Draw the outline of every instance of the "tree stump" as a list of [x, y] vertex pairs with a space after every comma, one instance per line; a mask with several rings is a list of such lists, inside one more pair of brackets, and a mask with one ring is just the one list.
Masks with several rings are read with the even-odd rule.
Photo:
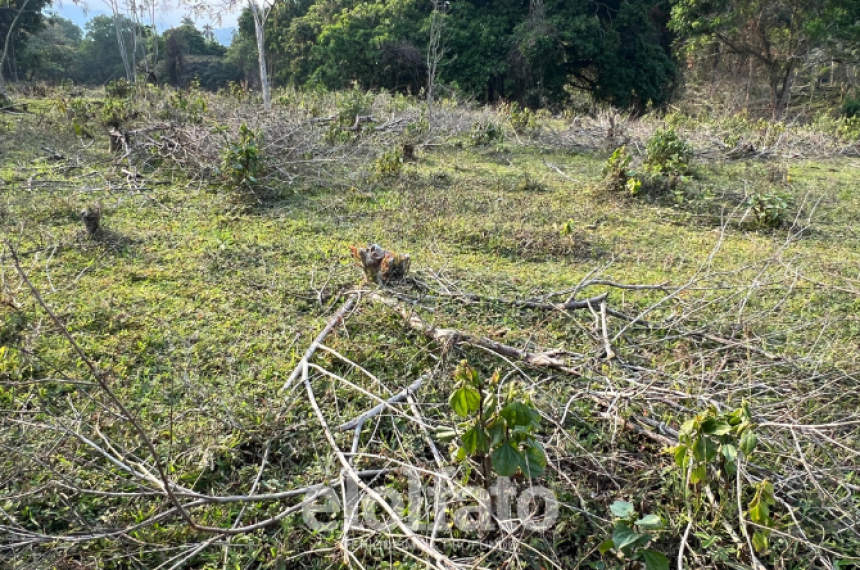
[[391, 282], [404, 279], [408, 272], [411, 261], [409, 254], [400, 254], [387, 251], [376, 244], [371, 244], [366, 248], [351, 246], [350, 248], [352, 255], [360, 264], [368, 282], [386, 285]]
[[101, 211], [99, 206], [93, 206], [87, 208], [81, 212], [81, 218], [84, 224], [88, 236], [92, 237], [98, 234], [100, 230]]
[[117, 128], [114, 128], [108, 133], [109, 137], [109, 149], [111, 153], [121, 152], [124, 148], [125, 138], [125, 134]]

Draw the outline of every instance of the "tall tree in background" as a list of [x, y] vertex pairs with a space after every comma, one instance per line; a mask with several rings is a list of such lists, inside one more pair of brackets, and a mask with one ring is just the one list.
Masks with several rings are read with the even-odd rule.
[[259, 69], [261, 88], [264, 106], [266, 110], [271, 109], [271, 104], [270, 83], [266, 58], [265, 23], [272, 7], [268, 0], [247, 0], [248, 7], [253, 15], [255, 27], [255, 36], [257, 45]]
[[[116, 20], [115, 16], [101, 15], [93, 18], [85, 26], [85, 36], [81, 46], [81, 58], [88, 63], [81, 71], [81, 79], [86, 82], [97, 83], [104, 83], [120, 77], [127, 77], [125, 63], [131, 59], [130, 54], [121, 55], [116, 37]], [[119, 14], [119, 27], [121, 36], [123, 40], [121, 44], [126, 51], [130, 48], [135, 22]]]
[[856, 0], [673, 0], [670, 27], [688, 41], [688, 47], [694, 49], [705, 42], [718, 42], [731, 53], [751, 58], [766, 70], [771, 93], [772, 118], [782, 119], [788, 105], [796, 70], [815, 48], [839, 49], [844, 40], [860, 40], [860, 3]]
[[132, 18], [131, 32], [129, 39], [133, 46], [131, 54], [126, 46], [126, 40], [123, 27], [129, 19], [124, 16], [121, 0], [105, 0], [105, 2], [111, 10], [113, 17], [116, 40], [118, 47], [118, 52], [122, 60], [127, 81], [134, 82], [136, 77], [134, 58], [135, 53], [134, 46], [136, 36], [135, 27], [136, 20]]
[[431, 0], [433, 7], [430, 22], [429, 40], [426, 55], [427, 77], [426, 95], [427, 107], [427, 117], [429, 129], [433, 128], [433, 105], [435, 94], [436, 78], [439, 66], [445, 54], [445, 49], [442, 43], [442, 36], [444, 25], [444, 20], [448, 6], [447, 0]]
[[33, 33], [42, 27], [44, 23], [43, 8], [48, 4], [48, 0], [0, 0], [0, 48], [0, 89], [0, 97], [6, 98], [5, 66], [10, 60], [9, 56], [10, 48], [16, 45], [22, 49], [29, 34]]
[[26, 80], [44, 80], [58, 82], [68, 78], [79, 81], [80, 55], [80, 50], [83, 34], [82, 30], [70, 20], [58, 16], [54, 14], [49, 17], [44, 28], [31, 36], [20, 56], [20, 64], [23, 71], [22, 77]]
[[261, 91], [265, 110], [271, 109], [271, 97], [269, 72], [266, 57], [266, 22], [276, 0], [224, 0], [220, 2], [205, 2], [201, 0], [184, 0], [185, 3], [198, 13], [205, 13], [219, 20], [225, 13], [233, 12], [243, 5], [252, 15], [257, 49], [257, 59], [260, 77]]
[[168, 82], [177, 87], [186, 87], [192, 79], [198, 81], [201, 87], [213, 90], [223, 86], [229, 81], [237, 79], [237, 71], [224, 56], [227, 49], [216, 42], [213, 34], [206, 34], [197, 28], [191, 18], [185, 18], [180, 26], [165, 31], [163, 35], [165, 50], [163, 67], [159, 67], [161, 74], [167, 77]]

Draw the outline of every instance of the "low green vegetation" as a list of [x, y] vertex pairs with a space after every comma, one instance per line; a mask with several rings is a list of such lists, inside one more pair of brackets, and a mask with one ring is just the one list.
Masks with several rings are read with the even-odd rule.
[[[242, 568], [421, 567], [430, 550], [464, 568], [647, 568], [688, 567], [847, 568], [858, 563], [856, 450], [860, 448], [857, 269], [860, 259], [857, 136], [822, 121], [786, 124], [741, 117], [645, 116], [635, 120], [609, 110], [578, 118], [438, 101], [430, 124], [422, 101], [403, 95], [285, 89], [274, 94], [274, 111], [262, 114], [252, 97], [136, 85], [122, 94], [114, 87], [75, 94], [63, 87], [27, 101], [29, 113], [0, 115], [0, 221], [3, 233], [0, 344], [0, 565], [11, 568]], [[549, 529], [531, 530], [518, 524], [468, 532], [448, 523], [410, 537], [404, 527], [344, 525], [346, 505], [392, 518], [365, 492], [355, 504], [344, 500], [352, 468], [407, 522], [417, 506], [392, 499], [406, 493], [411, 469], [422, 483], [421, 515], [434, 505], [436, 489], [487, 488], [507, 476], [518, 493], [545, 487], [558, 499], [558, 517]], [[349, 248], [370, 243], [410, 258], [396, 281], [366, 277]], [[328, 487], [341, 499], [336, 513], [315, 502], [327, 530], [311, 530], [302, 519], [301, 497]], [[104, 112], [114, 114], [128, 146], [110, 151]], [[100, 231], [88, 236], [80, 213], [99, 209]], [[329, 322], [331, 330], [304, 366], [303, 357]], [[346, 429], [342, 426], [381, 404], [382, 411]], [[750, 143], [756, 151], [736, 155], [739, 140]], [[394, 398], [422, 376], [421, 388]], [[448, 510], [475, 504], [460, 496]]]

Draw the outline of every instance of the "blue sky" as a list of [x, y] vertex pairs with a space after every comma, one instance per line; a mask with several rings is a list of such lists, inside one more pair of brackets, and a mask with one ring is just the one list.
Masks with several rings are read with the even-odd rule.
[[[94, 17], [111, 13], [108, 5], [100, 0], [91, 0], [86, 5], [87, 9], [68, 1], [54, 3], [44, 11], [49, 12], [56, 12], [61, 16], [71, 20], [82, 28], [86, 22]], [[183, 17], [189, 14], [188, 8], [179, 8], [175, 0], [174, 0], [157, 9], [156, 18], [157, 28], [161, 31], [179, 25]], [[239, 10], [234, 13], [225, 14], [219, 23], [208, 18], [192, 17], [199, 28], [209, 22], [216, 28], [235, 28]], [[219, 39], [224, 36], [219, 33]]]

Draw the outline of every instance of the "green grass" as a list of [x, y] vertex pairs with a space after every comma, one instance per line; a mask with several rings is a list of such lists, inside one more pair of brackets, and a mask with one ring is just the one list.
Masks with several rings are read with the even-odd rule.
[[[523, 142], [476, 148], [453, 141], [426, 149], [395, 178], [360, 177], [349, 183], [307, 187], [263, 199], [198, 181], [168, 167], [146, 172], [147, 179], [172, 181], [137, 191], [128, 187], [98, 144], [81, 154], [81, 169], [34, 161], [45, 142], [71, 156], [80, 146], [67, 130], [50, 140], [43, 125], [62, 126], [63, 119], [46, 111], [47, 123], [36, 125], [37, 117], [4, 120], [0, 201], [5, 238], [15, 246], [33, 283], [153, 439], [172, 477], [202, 493], [247, 493], [267, 444], [271, 450], [263, 491], [286, 490], [338, 476], [338, 467], [300, 390], [286, 396], [279, 389], [346, 291], [361, 286], [361, 272], [349, 257], [349, 246], [371, 242], [412, 256], [413, 275], [433, 286], [494, 297], [527, 298], [572, 288], [598, 267], [602, 278], [625, 283], [683, 285], [699, 271], [705, 278], [646, 317], [652, 321], [687, 313], [682, 326], [745, 339], [788, 359], [785, 365], [764, 365], [742, 349], [732, 351], [672, 337], [672, 332], [632, 329], [614, 346], [627, 362], [649, 369], [645, 374], [599, 361], [603, 341], [590, 311], [562, 314], [524, 310], [498, 303], [423, 302], [420, 313], [429, 321], [531, 350], [562, 348], [581, 355], [585, 379], [529, 370], [540, 383], [535, 398], [557, 422], [567, 401], [574, 402], [560, 434], [546, 425], [546, 436], [567, 479], [550, 470], [545, 479], [570, 503], [606, 520], [608, 504], [619, 498], [649, 505], [678, 532], [665, 534], [657, 546], [672, 555], [684, 524], [683, 481], [658, 445], [595, 417], [596, 407], [581, 394], [630, 377], [690, 394], [682, 404], [694, 410], [703, 404], [695, 397], [708, 389], [728, 407], [750, 398], [754, 411], [779, 422], [827, 423], [854, 413], [859, 403], [856, 387], [860, 237], [854, 226], [860, 212], [857, 159], [693, 163], [696, 173], [678, 195], [650, 198], [607, 195], [598, 188], [606, 150], [583, 153]], [[93, 425], [143, 459], [147, 455], [128, 423], [112, 415], [98, 390], [55, 382], [27, 385], [13, 383], [63, 374], [90, 382], [83, 365], [21, 284], [4, 250], [3, 344], [9, 348], [0, 364], [0, 395], [5, 420], [0, 465], [8, 494], [24, 493], [66, 475], [82, 487], [132, 491], [135, 486], [73, 439], [24, 429], [21, 418], [91, 431]], [[395, 313], [364, 300], [326, 344], [366, 368], [394, 392], [428, 369], [440, 367], [438, 377], [419, 394], [425, 413], [434, 423], [448, 423], [447, 397], [453, 365], [464, 356], [484, 371], [512, 366], [474, 347], [446, 352], [408, 329]], [[73, 493], [71, 504], [54, 486], [44, 493], [1, 503], [25, 528], [61, 535], [101, 523], [112, 527], [144, 519], [166, 505], [159, 499], [118, 499]], [[64, 545], [39, 565], [103, 557], [100, 568], [154, 567], [200, 537], [175, 518], [131, 534], [137, 540], [175, 550], [145, 552], [133, 563], [130, 543], [117, 539]], [[293, 516], [274, 528], [238, 539], [229, 560], [241, 567], [279, 568], [303, 549], [333, 547], [340, 534], [311, 535]], [[565, 567], [598, 567], [595, 551], [610, 525], [568, 508], [555, 532], [529, 538], [534, 550], [560, 559]], [[810, 224], [788, 243], [791, 228], [759, 229], [740, 222], [745, 194], [755, 188], [784, 191]], [[831, 511], [817, 508], [811, 487], [797, 500], [810, 534], [847, 557], [860, 543], [855, 535], [839, 533]], [[331, 425], [346, 421], [372, 406], [372, 400], [337, 382], [318, 378], [315, 389]], [[373, 451], [382, 455], [424, 454], [421, 432], [395, 421], [382, 421]], [[661, 299], [664, 293], [590, 287], [580, 297], [610, 291], [609, 307], [633, 315]], [[652, 415], [676, 425], [690, 414], [648, 398], [647, 391], [622, 404], [622, 413]], [[772, 536], [773, 553], [765, 556], [776, 567], [813, 567], [808, 547]], [[318, 353], [314, 362], [382, 395], [375, 384], [329, 354]], [[105, 230], [99, 239], [86, 238], [77, 212], [100, 202]], [[231, 504], [194, 510], [201, 522], [228, 527], [240, 508]], [[780, 470], [786, 450], [776, 431], [765, 431], [764, 465]], [[361, 560], [371, 568], [381, 560], [406, 558], [383, 545], [362, 539]], [[706, 555], [720, 568], [726, 560], [744, 560], [724, 534]], [[222, 551], [217, 547], [199, 554], [194, 567], [220, 568]], [[340, 555], [327, 552], [302, 558], [307, 567], [337, 565]], [[250, 504], [245, 522], [275, 514], [279, 504]], [[452, 555], [469, 556], [481, 551], [477, 545], [451, 543]], [[771, 182], [769, 172], [777, 165], [787, 167], [789, 181]], [[705, 514], [699, 530], [720, 534], [720, 527]], [[780, 403], [808, 392], [791, 411]], [[350, 445], [352, 433], [337, 436], [343, 450]], [[856, 429], [839, 441], [859, 444]], [[626, 323], [610, 318], [610, 336]], [[380, 461], [365, 457], [356, 465], [374, 467]], [[725, 221], [722, 246], [712, 256]], [[33, 460], [49, 457], [50, 469]], [[402, 294], [421, 296], [406, 285]]]

